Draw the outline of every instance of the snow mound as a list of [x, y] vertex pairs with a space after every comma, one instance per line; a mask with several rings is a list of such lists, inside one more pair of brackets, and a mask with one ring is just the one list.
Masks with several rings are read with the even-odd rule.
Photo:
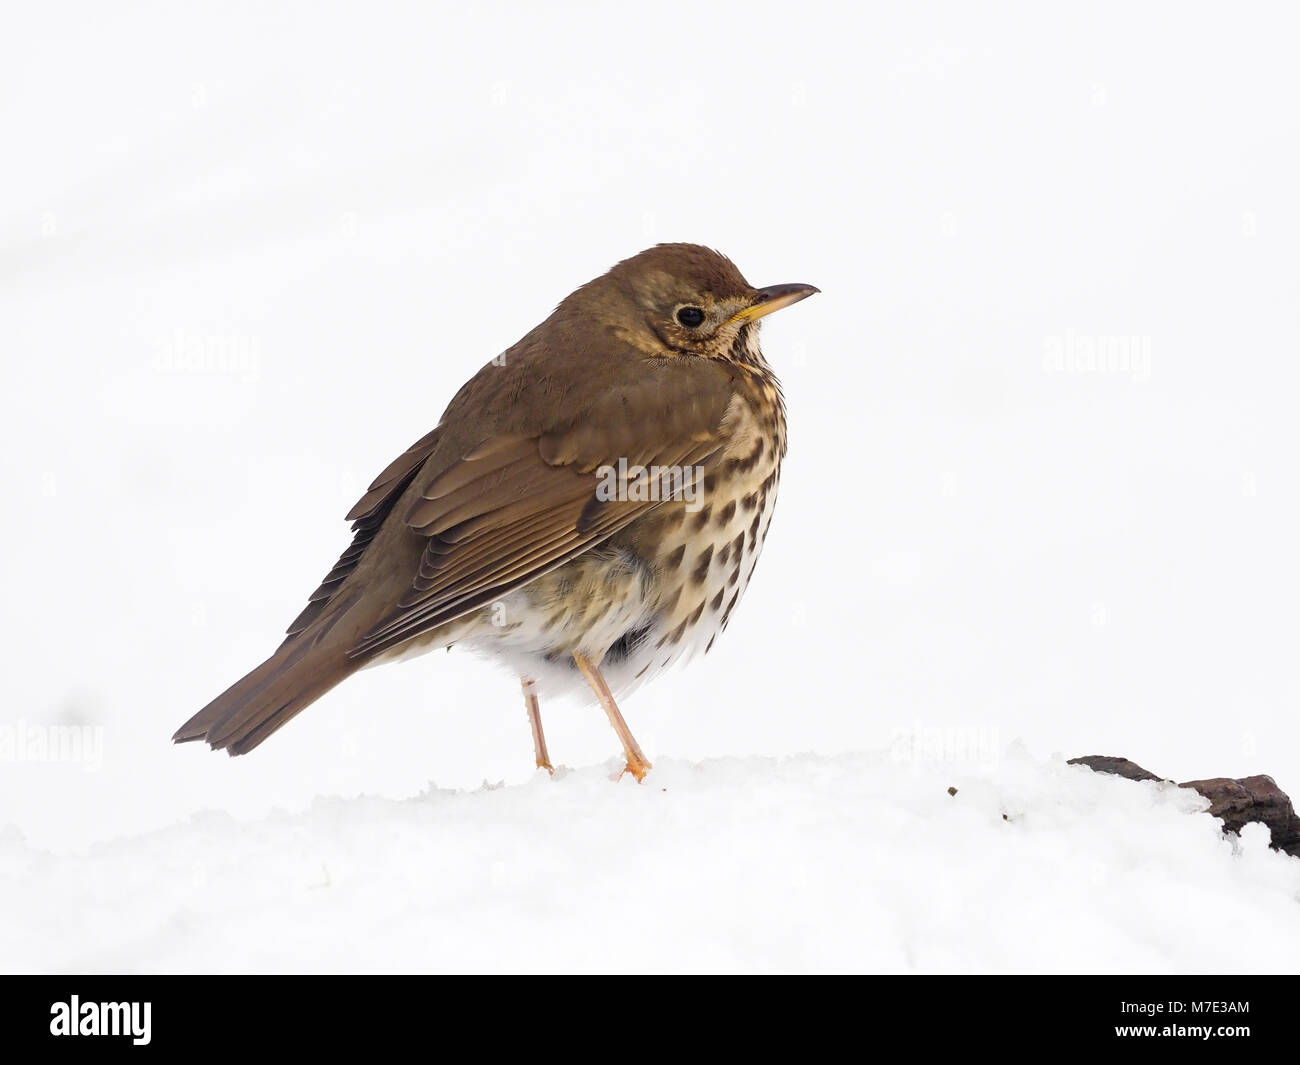
[[0, 834], [0, 890], [9, 920], [0, 931], [0, 958], [10, 971], [473, 971], [1142, 971], [1292, 971], [1300, 954], [1300, 861], [1269, 850], [1267, 829], [1250, 825], [1240, 840], [1224, 838], [1200, 796], [1165, 783], [1136, 783], [1012, 750], [988, 765], [902, 761], [887, 754], [661, 762], [643, 784], [609, 779], [613, 765], [538, 777], [521, 786], [455, 792], [433, 789], [410, 800], [318, 799], [308, 811], [243, 822], [212, 812], [171, 828], [62, 856], [33, 850], [11, 829]]

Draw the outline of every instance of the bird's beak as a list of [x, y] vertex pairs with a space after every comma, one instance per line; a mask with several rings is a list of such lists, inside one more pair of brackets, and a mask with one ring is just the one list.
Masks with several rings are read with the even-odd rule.
[[730, 322], [744, 322], [757, 320], [821, 291], [813, 285], [795, 283], [767, 287], [759, 292], [754, 304], [732, 316]]

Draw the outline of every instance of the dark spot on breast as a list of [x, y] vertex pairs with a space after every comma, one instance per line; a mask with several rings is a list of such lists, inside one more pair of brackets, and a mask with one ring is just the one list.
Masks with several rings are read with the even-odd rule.
[[710, 602], [710, 606], [713, 611], [717, 612], [721, 605], [723, 597], [725, 593], [725, 588], [721, 588]]
[[699, 620], [703, 613], [706, 603], [702, 600], [690, 616], [687, 622], [688, 625], [693, 627]]
[[708, 504], [694, 514], [693, 521], [693, 526], [695, 531], [700, 531], [706, 526], [711, 516], [712, 510], [712, 504]]
[[731, 552], [731, 544], [727, 543], [718, 553], [718, 560], [720, 565], [725, 565], [727, 562]]
[[732, 612], [739, 598], [739, 590], [737, 590], [731, 598], [727, 606], [723, 615], [722, 623], [724, 627], [728, 622]]
[[739, 565], [740, 558], [744, 548], [744, 543], [745, 535], [743, 531], [737, 535], [732, 543], [732, 549], [737, 557], [737, 565]]
[[701, 554], [692, 575], [692, 579], [695, 584], [703, 584], [708, 575], [714, 550], [711, 543]]
[[756, 466], [764, 451], [764, 441], [760, 436], [754, 449], [749, 455], [742, 458], [732, 458], [727, 464], [730, 471], [738, 473], [747, 472]]
[[735, 515], [736, 507], [736, 503], [734, 499], [725, 505], [718, 513], [717, 522], [720, 526], [726, 527]]
[[761, 518], [761, 514], [756, 514], [753, 521], [750, 526], [748, 531], [749, 535], [749, 548], [751, 552], [755, 549], [757, 541], [758, 529]]
[[683, 560], [685, 551], [685, 544], [683, 543], [677, 547], [674, 551], [665, 558], [663, 566], [667, 570], [676, 570], [681, 564]]
[[753, 510], [758, 506], [758, 492], [752, 492], [743, 497], [742, 502], [742, 506], [746, 512]]
[[674, 644], [680, 642], [685, 630], [688, 621], [684, 619], [679, 625], [660, 639], [656, 645], [657, 649], [663, 647], [665, 643], [670, 642]]

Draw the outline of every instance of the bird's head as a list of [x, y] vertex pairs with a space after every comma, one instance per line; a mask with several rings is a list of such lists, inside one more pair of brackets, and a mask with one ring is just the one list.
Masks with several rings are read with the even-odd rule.
[[809, 284], [782, 284], [759, 289], [749, 284], [730, 260], [718, 252], [697, 244], [660, 244], [617, 264], [606, 274], [578, 290], [571, 299], [579, 301], [584, 312], [600, 318], [624, 340], [650, 355], [660, 357], [694, 356], [749, 363], [758, 357], [757, 324], [761, 318], [820, 291]]

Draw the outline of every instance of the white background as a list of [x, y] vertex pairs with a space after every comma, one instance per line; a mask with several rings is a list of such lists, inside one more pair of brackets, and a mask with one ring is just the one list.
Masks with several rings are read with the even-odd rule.
[[[765, 324], [765, 351], [786, 385], [792, 442], [776, 519], [747, 599], [711, 655], [637, 693], [624, 710], [651, 758], [915, 749], [909, 736], [940, 737], [934, 758], [974, 736], [988, 762], [1016, 738], [1038, 755], [1123, 754], [1175, 779], [1268, 772], [1300, 794], [1296, 487], [1298, 83], [1287, 5], [967, 5], [657, 4], [648, 7], [334, 4], [42, 5], [8, 12], [0, 52], [1, 471], [6, 509], [1, 727], [78, 723], [103, 728], [103, 763], [0, 763], [0, 820], [55, 851], [175, 823], [204, 808], [252, 816], [324, 795], [398, 797], [532, 776], [530, 740], [513, 676], [459, 651], [356, 675], [246, 759], [168, 744], [179, 723], [268, 653], [349, 538], [342, 516], [378, 469], [434, 425], [455, 388], [584, 281], [653, 242], [686, 239], [722, 249], [755, 284], [811, 281], [824, 293]], [[618, 750], [598, 708], [545, 706], [552, 755], [573, 767], [600, 763]], [[1068, 372], [1048, 359], [1069, 337], [1134, 336], [1149, 372]]]

